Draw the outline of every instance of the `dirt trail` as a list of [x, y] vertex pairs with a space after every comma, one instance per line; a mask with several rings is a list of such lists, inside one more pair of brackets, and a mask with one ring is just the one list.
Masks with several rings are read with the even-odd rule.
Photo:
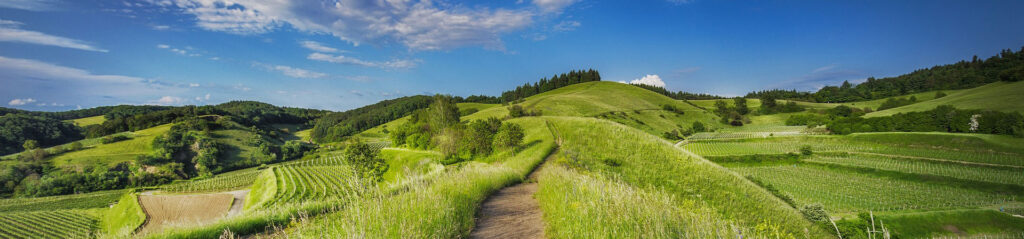
[[[544, 231], [543, 212], [539, 209], [539, 204], [533, 196], [538, 191], [537, 174], [544, 163], [528, 175], [527, 181], [511, 186], [502, 189], [488, 197], [483, 203], [477, 215], [476, 225], [470, 234], [470, 238], [545, 238]], [[545, 163], [557, 154], [557, 150], [545, 158]]]
[[231, 206], [227, 214], [227, 217], [231, 217], [237, 215], [239, 215], [242, 211], [245, 200], [247, 195], [250, 191], [250, 189], [241, 190], [228, 192], [226, 192], [233, 195], [233, 201]]

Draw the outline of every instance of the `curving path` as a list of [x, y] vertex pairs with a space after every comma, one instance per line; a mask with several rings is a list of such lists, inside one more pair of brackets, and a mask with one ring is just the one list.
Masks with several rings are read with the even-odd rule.
[[[483, 203], [478, 213], [475, 228], [471, 231], [470, 238], [545, 238], [544, 231], [543, 213], [540, 209], [538, 201], [532, 196], [538, 191], [537, 174], [544, 163], [528, 175], [527, 181], [512, 186], [506, 187], [491, 195]], [[546, 157], [545, 162], [556, 155], [557, 149]]]

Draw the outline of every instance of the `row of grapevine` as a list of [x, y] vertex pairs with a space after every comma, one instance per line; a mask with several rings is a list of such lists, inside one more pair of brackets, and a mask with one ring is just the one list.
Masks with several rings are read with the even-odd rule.
[[852, 154], [854, 155], [836, 156], [822, 156], [805, 159], [805, 161], [810, 162], [877, 169], [888, 170], [917, 174], [935, 175], [967, 180], [1007, 184], [1024, 185], [1024, 170], [1017, 169], [974, 166], [957, 163], [949, 163], [893, 157], [877, 155], [870, 155]]
[[360, 180], [354, 180], [355, 176], [347, 166], [284, 166], [273, 168], [278, 183], [274, 201], [269, 204], [275, 204], [299, 202], [334, 198], [348, 195], [352, 188], [361, 186], [356, 185]]
[[85, 214], [75, 211], [43, 211], [39, 212], [28, 212], [8, 213], [0, 214], [0, 238], [84, 238], [89, 236], [92, 231], [96, 228], [96, 219]]
[[76, 209], [99, 208], [106, 207], [117, 201], [125, 191], [123, 190], [113, 190], [109, 191], [103, 191], [90, 193], [67, 195], [32, 198], [22, 198], [0, 199], [0, 212], [28, 211], [49, 210]]
[[795, 165], [791, 166], [749, 167], [732, 168], [734, 170], [768, 184], [784, 193], [788, 194], [800, 205], [819, 203], [831, 212], [895, 211], [900, 210], [937, 209], [946, 209], [994, 205], [1014, 200], [1012, 197], [967, 189], [926, 183], [878, 177], [864, 174], [804, 165]]
[[170, 184], [163, 186], [162, 190], [173, 192], [208, 192], [225, 191], [235, 189], [244, 188], [252, 185], [259, 173], [259, 171], [255, 168], [251, 168], [232, 172], [214, 176], [216, 177], [205, 179], [192, 181], [188, 181]]
[[281, 164], [284, 166], [328, 166], [339, 165], [344, 164], [342, 156], [338, 155], [328, 155], [330, 156], [325, 156], [309, 159], [300, 160], [288, 162]]

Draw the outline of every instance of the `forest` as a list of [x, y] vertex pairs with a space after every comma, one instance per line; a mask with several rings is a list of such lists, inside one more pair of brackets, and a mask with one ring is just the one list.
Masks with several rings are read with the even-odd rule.
[[1024, 79], [1024, 47], [1019, 51], [1015, 52], [1009, 49], [1004, 50], [999, 54], [983, 60], [975, 56], [969, 61], [964, 60], [951, 64], [935, 66], [925, 69], [920, 69], [907, 74], [894, 77], [879, 78], [869, 77], [865, 82], [855, 85], [845, 80], [840, 86], [826, 86], [815, 92], [801, 92], [794, 90], [765, 90], [748, 93], [746, 98], [753, 98], [772, 97], [778, 99], [787, 99], [826, 103], [837, 103], [880, 99], [889, 97], [930, 91], [963, 89], [976, 87], [998, 81], [1016, 82]]

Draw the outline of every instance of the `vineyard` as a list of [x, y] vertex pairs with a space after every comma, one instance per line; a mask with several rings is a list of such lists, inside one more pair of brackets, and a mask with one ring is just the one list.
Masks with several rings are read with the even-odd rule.
[[250, 168], [218, 175], [212, 178], [174, 183], [162, 187], [162, 190], [179, 193], [208, 192], [227, 191], [251, 186], [260, 172], [255, 168]]
[[741, 167], [732, 169], [742, 174], [752, 177], [791, 196], [799, 206], [815, 203], [823, 205], [828, 211], [837, 212], [890, 211], [925, 209], [930, 210], [988, 206], [1014, 200], [1008, 196], [986, 193], [974, 190], [919, 182], [889, 179], [858, 173], [827, 169], [808, 165], [794, 165], [789, 166], [755, 167]]
[[101, 208], [109, 206], [118, 200], [125, 191], [123, 190], [113, 190], [82, 194], [57, 196], [34, 198], [20, 198], [4, 199], [0, 200], [0, 212], [30, 211], [51, 210], [76, 209]]
[[67, 210], [54, 211], [28, 212], [6, 213], [0, 214], [0, 238], [81, 238], [88, 237], [95, 227], [97, 220], [93, 217], [77, 211]]
[[333, 198], [346, 195], [345, 192], [349, 192], [351, 188], [356, 187], [356, 185], [350, 185], [355, 182], [349, 179], [353, 177], [351, 170], [347, 167], [338, 165], [334, 166], [326, 166], [311, 164], [305, 165], [274, 167], [273, 172], [277, 180], [277, 190], [273, 200], [269, 202], [269, 205], [317, 200]]
[[847, 155], [827, 156], [820, 156], [804, 159], [804, 161], [809, 162], [884, 170], [897, 171], [907, 173], [933, 175], [967, 180], [996, 183], [1020, 185], [1024, 185], [1024, 171], [1018, 169], [998, 167], [983, 167], [954, 163], [942, 162], [875, 155], [851, 154]]

